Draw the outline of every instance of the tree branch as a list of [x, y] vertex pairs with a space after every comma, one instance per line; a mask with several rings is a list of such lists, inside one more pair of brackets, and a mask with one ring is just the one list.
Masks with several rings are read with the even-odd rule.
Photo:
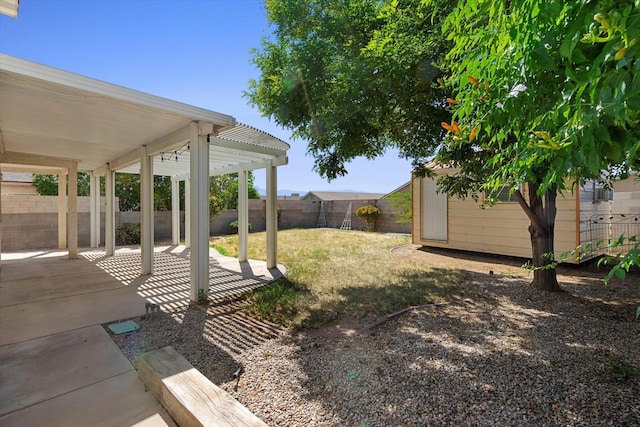
[[539, 217], [535, 212], [529, 205], [523, 196], [519, 189], [515, 189], [514, 196], [521, 207], [524, 211], [533, 226], [541, 230], [545, 228], [540, 221]]

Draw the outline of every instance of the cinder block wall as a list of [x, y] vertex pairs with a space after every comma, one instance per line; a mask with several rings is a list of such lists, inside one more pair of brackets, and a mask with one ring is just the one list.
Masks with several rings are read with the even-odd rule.
[[[6, 251], [51, 248], [57, 247], [57, 214], [58, 204], [57, 197], [22, 195], [2, 195], [2, 250]], [[343, 224], [350, 203], [352, 203], [351, 216], [351, 227], [355, 230], [365, 230], [366, 224], [354, 214], [359, 207], [369, 204], [376, 205], [383, 211], [376, 224], [376, 231], [383, 232], [411, 233], [410, 225], [399, 225], [391, 203], [386, 200], [358, 200], [356, 201], [342, 201], [324, 202], [326, 226], [332, 228], [338, 228]], [[321, 202], [309, 200], [278, 200], [279, 220], [279, 229], [314, 228], [318, 226]], [[78, 197], [78, 247], [88, 247], [90, 243], [90, 232], [89, 197]], [[266, 200], [249, 200], [249, 219], [253, 232], [266, 231]], [[154, 236], [157, 243], [171, 241], [171, 212], [163, 211], [154, 214]], [[224, 235], [230, 232], [229, 224], [237, 218], [237, 210], [227, 210], [211, 218], [210, 227], [210, 235]], [[115, 212], [115, 226], [128, 222], [140, 223], [140, 212]], [[104, 228], [105, 224], [105, 202], [103, 199], [101, 219], [101, 243], [105, 240]], [[180, 237], [184, 241], [184, 212], [181, 212], [180, 221], [181, 228]]]
[[[58, 248], [58, 198], [54, 196], [26, 195], [2, 195], [2, 249], [6, 251], [51, 248]], [[78, 246], [90, 246], [90, 230], [89, 197], [78, 197]], [[103, 201], [101, 219], [101, 241], [104, 241], [104, 225], [105, 221], [104, 210], [107, 202]]]

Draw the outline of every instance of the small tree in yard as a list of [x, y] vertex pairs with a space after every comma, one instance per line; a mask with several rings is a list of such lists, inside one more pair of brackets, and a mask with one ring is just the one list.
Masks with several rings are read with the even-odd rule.
[[[32, 174], [32, 184], [38, 193], [38, 194], [46, 196], [58, 196], [58, 175], [46, 174]], [[90, 178], [88, 173], [78, 172], [77, 191], [77, 196], [85, 196], [89, 195], [89, 184]]]
[[412, 197], [411, 192], [398, 192], [391, 194], [388, 198], [396, 210], [395, 210], [394, 214], [399, 218], [396, 223], [404, 225], [410, 224], [412, 220]]
[[366, 231], [375, 231], [375, 220], [379, 217], [381, 213], [380, 209], [374, 206], [370, 205], [366, 205], [359, 208], [355, 211], [356, 216], [362, 220], [366, 223]]
[[455, 168], [459, 171], [440, 180], [441, 186], [451, 194], [462, 196], [479, 191], [495, 193], [507, 185], [529, 219], [534, 271], [533, 286], [550, 291], [561, 290], [557, 281], [553, 254], [557, 195], [591, 178], [608, 184], [615, 179], [625, 178], [640, 166], [640, 2], [605, 0], [598, 1], [530, 0], [521, 2], [498, 0], [460, 2], [446, 20], [443, 31], [455, 44], [439, 65], [451, 75], [444, 84], [450, 91], [448, 101], [453, 117], [451, 122], [443, 122], [442, 127], [448, 131], [448, 137], [436, 157], [441, 163]]

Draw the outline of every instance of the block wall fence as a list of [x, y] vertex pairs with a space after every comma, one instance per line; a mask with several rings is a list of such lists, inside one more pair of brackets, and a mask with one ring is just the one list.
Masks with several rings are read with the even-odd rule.
[[[57, 248], [57, 240], [58, 202], [56, 196], [23, 195], [3, 195], [1, 201], [2, 251], [8, 251]], [[381, 215], [376, 222], [376, 231], [392, 233], [411, 233], [411, 226], [398, 224], [394, 206], [386, 199], [378, 200], [330, 201], [324, 203], [326, 226], [330, 228], [339, 228], [343, 223], [350, 203], [352, 203], [351, 225], [353, 230], [365, 230], [365, 223], [353, 213], [360, 207], [369, 204], [377, 206], [381, 211]], [[321, 201], [301, 200], [278, 200], [279, 220], [278, 226], [280, 230], [299, 228], [316, 228], [319, 224]], [[78, 197], [78, 247], [86, 247], [90, 246], [90, 230], [89, 197]], [[171, 211], [156, 211], [154, 217], [155, 243], [167, 243], [171, 241]], [[249, 200], [249, 219], [253, 232], [266, 231], [266, 200]], [[230, 232], [229, 224], [237, 218], [237, 210], [226, 210], [210, 219], [210, 235], [224, 235]], [[128, 222], [140, 223], [140, 212], [126, 212], [116, 211], [115, 216], [115, 226]], [[104, 211], [106, 204], [103, 199], [100, 223], [101, 227], [101, 241], [104, 245], [105, 221]], [[180, 212], [181, 240], [184, 241], [184, 212]]]

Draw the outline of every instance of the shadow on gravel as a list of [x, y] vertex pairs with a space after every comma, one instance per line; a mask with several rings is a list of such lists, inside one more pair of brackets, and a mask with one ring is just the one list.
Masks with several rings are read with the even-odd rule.
[[395, 283], [388, 284], [382, 283], [377, 286], [360, 286], [356, 285], [337, 289], [338, 297], [314, 306], [309, 312], [304, 326], [313, 328], [317, 325], [324, 325], [348, 315], [358, 318], [370, 318], [373, 313], [389, 314], [409, 306], [427, 304], [460, 299], [470, 292], [466, 285], [476, 273], [442, 268], [434, 268], [427, 271], [419, 273], [411, 271], [396, 273]]
[[531, 288], [526, 277], [499, 277], [481, 273], [436, 269], [432, 275], [408, 275], [390, 289], [370, 290], [347, 288], [342, 293], [344, 300], [329, 309], [339, 311], [343, 303], [360, 305], [363, 313], [372, 301], [390, 299], [397, 301], [389, 306], [389, 313], [403, 304], [396, 294], [418, 292], [441, 297], [437, 282], [460, 281], [456, 292], [447, 294], [453, 302], [447, 305], [422, 307], [408, 312], [358, 336], [339, 339], [314, 335], [296, 337], [297, 359], [306, 374], [304, 389], [308, 398], [322, 403], [325, 410], [346, 425], [606, 425], [615, 420], [616, 425], [640, 425], [640, 323], [635, 321], [635, 307], [640, 305], [640, 295], [634, 287], [617, 283], [606, 287], [600, 282], [587, 281], [562, 285], [567, 292], [550, 294]]

